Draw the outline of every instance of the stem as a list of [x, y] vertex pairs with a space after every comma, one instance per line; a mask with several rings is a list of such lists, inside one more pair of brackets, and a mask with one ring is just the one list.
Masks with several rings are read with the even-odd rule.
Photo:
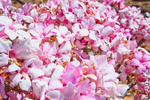
[[143, 39], [142, 38], [138, 44], [138, 47], [143, 44], [146, 40], [144, 38]]
[[126, 95], [127, 97], [127, 94], [131, 88], [135, 85], [137, 84], [132, 82], [128, 84], [129, 87], [124, 95], [123, 97], [122, 95], [122, 100]]

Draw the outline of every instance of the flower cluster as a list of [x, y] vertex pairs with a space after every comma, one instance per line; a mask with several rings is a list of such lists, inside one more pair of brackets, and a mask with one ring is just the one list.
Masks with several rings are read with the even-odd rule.
[[[21, 8], [16, 8], [11, 5], [11, 0], [0, 0], [0, 78], [0, 93], [3, 98], [10, 98], [10, 100], [23, 100], [21, 99], [29, 100], [33, 99], [40, 100], [106, 100], [123, 100], [131, 86], [128, 84], [123, 84], [123, 82], [133, 83], [134, 87], [143, 91], [137, 91], [136, 99], [146, 98], [150, 98], [150, 90], [149, 86], [150, 82], [150, 54], [144, 49], [138, 47], [141, 40], [144, 39], [146, 44], [148, 44], [150, 33], [149, 29], [150, 19], [142, 16], [139, 9], [134, 7], [126, 7], [124, 4], [124, 0], [105, 0], [101, 3], [95, 0], [50, 0], [45, 4], [35, 5], [37, 4], [26, 4]], [[7, 92], [4, 88], [8, 88]]]

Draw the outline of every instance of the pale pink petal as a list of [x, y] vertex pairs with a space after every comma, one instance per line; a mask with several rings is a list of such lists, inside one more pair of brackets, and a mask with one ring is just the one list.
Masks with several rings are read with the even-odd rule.
[[149, 68], [150, 68], [150, 60], [149, 62], [146, 62], [143, 64]]
[[135, 66], [139, 66], [140, 64], [139, 60], [138, 60], [134, 58], [133, 58], [130, 63], [130, 65]]
[[110, 59], [112, 60], [108, 60], [108, 63], [114, 66], [114, 68], [116, 63], [114, 59]]
[[12, 45], [11, 41], [7, 40], [9, 41], [5, 41], [1, 39], [0, 40], [0, 52], [3, 53], [8, 53], [10, 50]]
[[117, 51], [118, 53], [123, 54], [127, 54], [129, 51], [125, 46], [121, 44], [121, 45], [118, 46]]
[[0, 67], [1, 67], [8, 64], [8, 59], [9, 59], [8, 55], [7, 55], [3, 53], [1, 54], [0, 55]]
[[44, 22], [48, 15], [47, 13], [42, 13], [41, 15], [40, 13], [39, 20], [42, 22]]
[[67, 41], [65, 44], [61, 45], [60, 49], [59, 47], [59, 52], [67, 52], [71, 51], [72, 47], [70, 41]]
[[0, 24], [3, 25], [9, 26], [12, 25], [12, 19], [5, 16], [0, 16]]
[[54, 25], [52, 24], [49, 25], [44, 28], [44, 33], [49, 33], [54, 27]]
[[90, 82], [88, 78], [87, 77], [84, 81], [79, 84], [78, 88], [80, 89], [80, 93], [84, 94], [83, 95], [88, 93], [91, 88], [90, 87]]
[[52, 89], [59, 89], [63, 88], [63, 87], [62, 83], [58, 80], [51, 80], [49, 84], [49, 87], [47, 88]]
[[141, 65], [138, 66], [138, 71], [141, 73], [143, 73], [147, 70], [146, 67], [147, 66]]
[[20, 69], [20, 67], [19, 67], [14, 63], [15, 64], [11, 64], [8, 68], [8, 71], [11, 72], [12, 72], [16, 71]]
[[82, 69], [81, 68], [83, 67], [80, 66], [76, 67], [71, 64], [68, 64], [65, 68], [64, 72], [65, 71], [62, 75], [61, 78], [61, 80], [63, 84], [68, 84], [66, 83], [71, 82], [75, 84], [79, 82], [82, 76]]
[[82, 100], [97, 100], [95, 96], [88, 95], [84, 96], [84, 95], [79, 98]]
[[129, 42], [130, 48], [130, 50], [134, 50], [137, 46], [136, 40], [132, 41]]
[[118, 46], [121, 42], [121, 41], [119, 37], [117, 37], [113, 39], [111, 43], [111, 46], [114, 47]]
[[3, 31], [9, 36], [9, 37], [12, 41], [13, 40], [19, 35], [17, 33], [7, 28]]
[[61, 37], [61, 36], [57, 36], [57, 40], [59, 44], [64, 43], [62, 42], [66, 40]]
[[7, 96], [5, 94], [5, 87], [4, 80], [5, 80], [3, 76], [0, 76], [0, 94], [2, 98], [7, 98]]
[[44, 27], [43, 23], [36, 23], [35, 25], [35, 29], [39, 34], [43, 33], [44, 29]]
[[45, 83], [47, 82], [42, 81], [35, 79], [37, 80], [33, 80], [32, 83], [33, 90], [36, 96], [36, 99], [44, 100], [45, 96], [45, 93], [48, 87], [49, 86]]
[[31, 39], [31, 35], [29, 33], [22, 30], [17, 30], [16, 32], [25, 38], [27, 38]]
[[91, 31], [89, 34], [89, 36], [91, 39], [96, 41], [97, 39], [97, 37], [95, 31]]
[[69, 63], [72, 56], [71, 54], [63, 54], [61, 57], [63, 62], [66, 62], [67, 60]]
[[43, 61], [42, 61], [37, 57], [33, 58], [27, 59], [24, 61], [24, 66], [28, 67], [30, 65], [32, 66], [30, 67], [41, 68], [43, 64]]
[[31, 76], [32, 79], [38, 78], [40, 76], [44, 76], [44, 72], [40, 69], [34, 68], [29, 68], [29, 72]]
[[82, 43], [78, 40], [75, 41], [75, 46], [79, 48], [84, 48], [86, 46], [82, 44], [80, 44]]
[[149, 69], [143, 74], [147, 77], [150, 78], [150, 69]]
[[51, 91], [50, 91], [46, 93], [46, 97], [52, 100], [60, 100], [61, 94], [62, 93], [58, 90], [53, 90]]
[[50, 63], [50, 64], [43, 66], [42, 69], [45, 74], [45, 76], [49, 77], [52, 73], [54, 68], [55, 68], [56, 65], [54, 63]]
[[61, 75], [64, 69], [63, 66], [58, 65], [54, 67], [56, 68], [55, 69], [51, 77], [51, 79], [60, 79], [61, 77]]
[[63, 26], [59, 26], [59, 30], [61, 34], [65, 35], [68, 31], [67, 27]]
[[97, 80], [97, 77], [93, 74], [90, 74], [86, 75], [82, 75], [86, 78], [89, 78], [93, 80]]
[[13, 88], [19, 84], [17, 83], [19, 83], [22, 76], [19, 72], [18, 74], [14, 74], [9, 76], [9, 77], [12, 81], [10, 84], [11, 87]]
[[38, 37], [40, 36], [36, 31], [31, 29], [32, 30], [27, 31], [33, 35], [33, 36]]
[[27, 23], [31, 23], [35, 20], [30, 16], [23, 16], [23, 20]]
[[108, 36], [111, 32], [112, 34], [113, 29], [109, 26], [108, 26], [104, 28], [102, 32], [103, 37], [104, 36]]
[[122, 82], [126, 82], [127, 73], [126, 75], [123, 71], [120, 75], [120, 78]]
[[143, 54], [139, 51], [135, 52], [134, 51], [134, 55], [137, 60], [141, 60], [143, 56]]
[[79, 32], [79, 33], [81, 37], [86, 36], [90, 35], [89, 34], [89, 31], [86, 29], [81, 29]]
[[15, 24], [12, 26], [16, 29], [28, 29], [26, 27], [20, 24]]
[[19, 85], [21, 89], [27, 91], [31, 91], [31, 81], [28, 75], [29, 74], [24, 74], [23, 77], [24, 78], [20, 80]]
[[126, 92], [128, 88], [129, 90], [129, 86], [124, 84], [118, 84], [117, 87], [118, 89], [117, 90], [118, 94], [119, 92], [121, 96], [125, 96], [124, 95]]
[[119, 75], [118, 73], [110, 73], [108, 74], [103, 76], [105, 82], [106, 81], [111, 81], [116, 80]]
[[[21, 59], [26, 59], [32, 57], [37, 57], [35, 56], [40, 55], [40, 51], [38, 50], [39, 44], [40, 43], [36, 40], [31, 40], [30, 42], [30, 39], [22, 39], [24, 40], [15, 41], [12, 47], [12, 52], [13, 52], [15, 57]], [[39, 51], [36, 51], [37, 50]]]
[[148, 54], [144, 54], [142, 59], [145, 61], [150, 61], [150, 55]]
[[62, 91], [62, 95], [64, 99], [74, 99], [76, 95], [76, 94], [78, 91], [78, 89], [70, 82], [68, 82], [67, 86], [64, 87]]
[[37, 17], [38, 15], [38, 13], [36, 9], [32, 9], [30, 12], [32, 17]]
[[17, 92], [13, 90], [9, 92], [7, 92], [7, 94], [10, 98], [10, 100], [21, 100], [22, 96]]

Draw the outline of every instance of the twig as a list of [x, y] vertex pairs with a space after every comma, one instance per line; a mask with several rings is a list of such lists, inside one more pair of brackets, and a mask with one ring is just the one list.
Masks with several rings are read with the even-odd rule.
[[129, 88], [128, 89], [124, 95], [125, 96], [120, 97], [123, 99], [126, 95], [127, 97], [127, 94], [131, 88], [135, 85], [137, 84], [132, 82], [128, 84]]
[[143, 44], [146, 40], [143, 38], [144, 39], [140, 40], [139, 44], [138, 42], [138, 47]]

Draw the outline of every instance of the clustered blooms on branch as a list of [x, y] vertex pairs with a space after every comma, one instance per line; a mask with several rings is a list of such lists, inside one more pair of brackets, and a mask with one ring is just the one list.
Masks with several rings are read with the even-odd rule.
[[[135, 97], [136, 100], [147, 100], [150, 96], [150, 54], [144, 49], [140, 47], [138, 43], [144, 40], [146, 45], [149, 45], [150, 29], [150, 18], [144, 18], [139, 9], [134, 7], [126, 7], [124, 4], [124, 0], [103, 0], [103, 2], [99, 2], [95, 0], [50, 0], [45, 4], [36, 5], [36, 4], [23, 5], [23, 7], [18, 9], [12, 6], [10, 0], [0, 0], [0, 14], [1, 12], [0, 21], [0, 93], [3, 99], [8, 97], [12, 100], [23, 100], [21, 99], [29, 100], [33, 99], [40, 100], [111, 100], [122, 100], [126, 96], [129, 89], [133, 88], [137, 90], [137, 93]], [[8, 87], [7, 91], [4, 90]]]

